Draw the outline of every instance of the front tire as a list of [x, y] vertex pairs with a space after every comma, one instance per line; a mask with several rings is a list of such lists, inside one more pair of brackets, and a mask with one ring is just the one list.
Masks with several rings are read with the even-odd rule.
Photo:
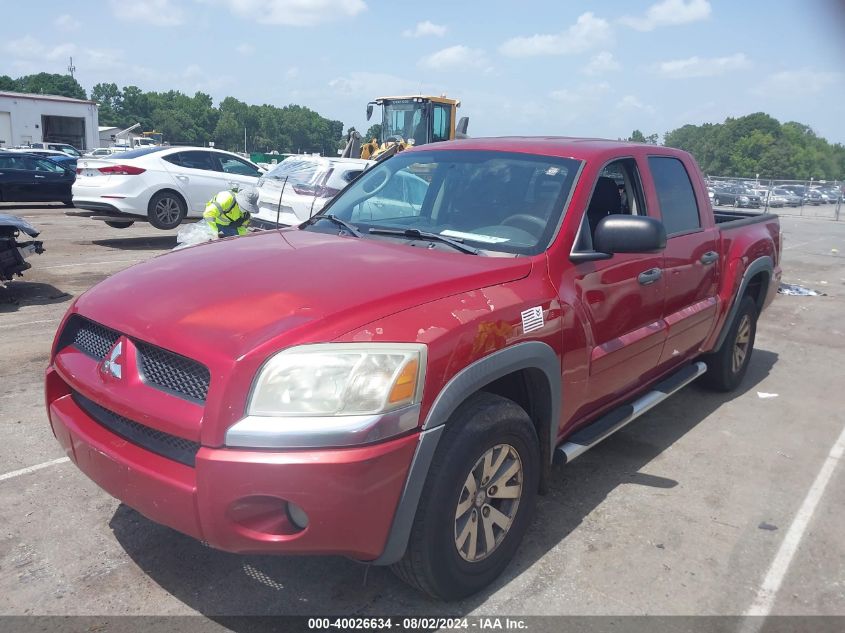
[[460, 599], [479, 591], [499, 576], [511, 560], [531, 522], [538, 490], [541, 459], [537, 434], [528, 414], [512, 400], [482, 392], [472, 396], [459, 407], [451, 417], [431, 464], [404, 557], [392, 569], [402, 580], [434, 597], [445, 600]]
[[156, 193], [152, 197], [148, 205], [148, 218], [151, 225], [158, 229], [169, 230], [178, 227], [187, 215], [187, 208], [185, 203], [181, 197], [174, 192], [165, 190]]
[[756, 333], [756, 328], [758, 312], [757, 305], [753, 298], [746, 295], [742, 299], [737, 313], [723, 344], [719, 350], [704, 357], [708, 370], [702, 377], [702, 384], [714, 390], [724, 392], [732, 391], [739, 386], [744, 377], [751, 359]]
[[108, 226], [114, 228], [120, 229], [127, 228], [133, 225], [135, 221], [125, 222], [119, 222], [105, 221], [104, 223]]

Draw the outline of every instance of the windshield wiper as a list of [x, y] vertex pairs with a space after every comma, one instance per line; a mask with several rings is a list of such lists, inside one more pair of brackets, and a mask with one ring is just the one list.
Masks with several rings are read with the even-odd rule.
[[368, 230], [369, 234], [376, 234], [402, 236], [413, 239], [428, 239], [445, 243], [456, 249], [469, 254], [480, 255], [480, 250], [464, 244], [458, 239], [451, 238], [435, 233], [423, 231], [411, 228], [407, 229], [393, 229], [372, 227]]
[[355, 237], [362, 237], [362, 235], [358, 229], [352, 225], [332, 214], [327, 214], [323, 215], [315, 215], [304, 222], [301, 226], [307, 226], [324, 219], [332, 222], [339, 226]]

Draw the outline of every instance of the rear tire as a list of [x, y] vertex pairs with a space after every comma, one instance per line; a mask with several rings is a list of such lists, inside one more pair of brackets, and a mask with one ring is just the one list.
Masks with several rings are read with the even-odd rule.
[[187, 212], [186, 204], [180, 196], [172, 191], [165, 190], [160, 191], [153, 195], [148, 205], [148, 216], [150, 224], [156, 228], [163, 230], [168, 230], [173, 229], [179, 226], [186, 216]]
[[707, 365], [708, 370], [702, 377], [702, 384], [714, 390], [724, 392], [732, 391], [740, 385], [746, 373], [751, 357], [756, 334], [756, 327], [758, 312], [756, 303], [752, 297], [746, 295], [741, 300], [738, 311], [723, 343], [719, 350], [702, 358]]
[[393, 571], [408, 584], [439, 599], [448, 600], [460, 599], [481, 590], [499, 576], [511, 560], [531, 522], [538, 490], [541, 458], [536, 431], [527, 413], [513, 401], [481, 391], [467, 399], [451, 417], [431, 464], [403, 559], [392, 567]]
[[120, 229], [127, 228], [133, 225], [135, 221], [125, 222], [119, 222], [105, 221], [104, 223], [108, 226], [114, 228]]

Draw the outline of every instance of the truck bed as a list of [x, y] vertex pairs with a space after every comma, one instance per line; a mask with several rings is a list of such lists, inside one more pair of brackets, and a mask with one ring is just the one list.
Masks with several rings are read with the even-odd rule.
[[715, 223], [721, 226], [719, 228], [732, 228], [735, 226], [741, 226], [749, 224], [760, 223], [778, 218], [775, 214], [763, 212], [729, 211], [718, 211], [714, 210], [714, 215]]

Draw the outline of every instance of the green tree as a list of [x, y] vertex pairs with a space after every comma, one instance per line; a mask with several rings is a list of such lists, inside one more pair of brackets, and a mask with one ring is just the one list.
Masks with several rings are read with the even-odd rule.
[[0, 90], [7, 91], [18, 91], [19, 87], [16, 80], [7, 75], [0, 75]]
[[17, 79], [18, 90], [22, 92], [37, 94], [47, 94], [64, 96], [72, 98], [83, 99], [87, 98], [86, 92], [82, 87], [73, 77], [66, 75], [47, 73], [41, 73], [24, 76]]
[[382, 124], [375, 124], [370, 126], [367, 131], [362, 140], [365, 142], [367, 142], [374, 138], [381, 143], [382, 133]]

